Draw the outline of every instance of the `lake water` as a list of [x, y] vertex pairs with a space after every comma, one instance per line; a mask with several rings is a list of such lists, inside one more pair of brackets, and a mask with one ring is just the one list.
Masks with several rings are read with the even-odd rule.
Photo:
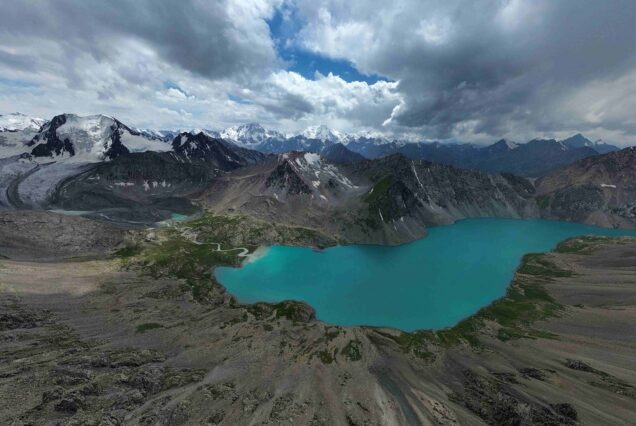
[[399, 247], [356, 245], [335, 247], [320, 251], [309, 248], [276, 246], [270, 247], [264, 255], [238, 268], [216, 268], [216, 277], [239, 301], [250, 303], [259, 301], [274, 302], [289, 299], [305, 301], [315, 308], [318, 318], [331, 324], [389, 326], [408, 331], [419, 329], [436, 329], [452, 326], [504, 294], [523, 255], [527, 253], [549, 251], [559, 242], [569, 237], [584, 235], [636, 235], [635, 231], [607, 229], [578, 224], [543, 220], [469, 219], [451, 225], [431, 228], [426, 238]]

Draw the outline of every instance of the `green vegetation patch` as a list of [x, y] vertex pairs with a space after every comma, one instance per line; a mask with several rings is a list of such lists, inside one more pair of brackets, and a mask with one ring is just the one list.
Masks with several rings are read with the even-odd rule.
[[522, 263], [517, 272], [522, 274], [549, 277], [569, 277], [573, 275], [572, 271], [560, 269], [553, 263], [546, 259], [544, 254], [536, 253], [532, 253], [524, 256]]
[[612, 238], [601, 236], [584, 236], [586, 237], [581, 237], [569, 239], [558, 244], [554, 251], [558, 253], [567, 253], [584, 255], [588, 255], [593, 252], [597, 245], [611, 242]]
[[543, 196], [539, 196], [535, 199], [537, 206], [541, 209], [548, 209], [551, 203], [551, 199], [549, 195], [541, 195]]
[[200, 241], [220, 242], [224, 247], [249, 246], [256, 247], [260, 245], [280, 244], [293, 245], [297, 244], [321, 247], [336, 245], [336, 241], [317, 230], [303, 227], [283, 225], [264, 221], [247, 216], [240, 215], [230, 216], [213, 214], [208, 212], [196, 219], [182, 224], [181, 227], [195, 231], [198, 235]]
[[330, 364], [334, 362], [335, 358], [328, 350], [324, 350], [318, 353], [318, 355], [323, 364]]
[[295, 322], [307, 322], [314, 318], [315, 316], [313, 309], [304, 303], [295, 301], [285, 301], [272, 305], [277, 319], [283, 317]]
[[368, 205], [368, 213], [366, 217], [359, 218], [357, 221], [359, 226], [370, 229], [377, 229], [382, 226], [382, 220], [380, 213], [385, 220], [390, 220], [393, 216], [394, 207], [391, 199], [389, 195], [389, 190], [395, 182], [395, 178], [391, 175], [386, 175], [378, 180], [370, 191], [365, 195], [364, 200]]
[[374, 185], [372, 189], [367, 194], [364, 199], [367, 203], [372, 204], [376, 204], [382, 201], [382, 200], [387, 194], [390, 187], [394, 181], [394, 177], [391, 175], [386, 175], [378, 180]]
[[151, 322], [149, 323], [145, 323], [141, 324], [136, 327], [136, 333], [144, 333], [147, 331], [164, 327], [163, 325], [158, 323]]
[[350, 340], [347, 344], [342, 350], [341, 352], [348, 360], [353, 361], [358, 361], [362, 359], [361, 345], [358, 340]]
[[147, 272], [156, 277], [167, 275], [183, 279], [190, 288], [195, 299], [200, 300], [204, 299], [209, 293], [212, 282], [211, 272], [214, 267], [221, 266], [236, 266], [240, 265], [239, 251], [224, 252], [215, 250], [214, 246], [196, 244], [173, 232], [169, 239], [158, 245], [147, 247], [142, 254], [142, 264]]
[[115, 256], [119, 258], [126, 259], [133, 257], [141, 253], [142, 252], [142, 248], [138, 246], [134, 245], [130, 245], [117, 250], [114, 254]]

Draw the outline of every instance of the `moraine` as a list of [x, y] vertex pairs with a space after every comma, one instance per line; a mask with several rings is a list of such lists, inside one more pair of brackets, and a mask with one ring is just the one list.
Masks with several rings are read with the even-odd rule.
[[495, 300], [503, 296], [523, 255], [532, 252], [544, 252], [553, 248], [559, 241], [579, 235], [636, 236], [636, 231], [609, 229], [579, 224], [543, 220], [469, 219], [447, 226], [431, 228], [426, 238], [399, 247], [356, 245], [335, 247], [320, 251], [309, 248], [277, 246], [270, 247], [265, 255], [247, 262], [240, 268], [218, 267], [215, 272], [217, 280], [242, 302], [251, 303], [259, 301], [274, 302], [289, 299], [305, 301], [315, 308], [319, 320], [338, 325], [364, 325], [393, 327], [407, 331], [422, 329], [438, 329], [451, 326]]

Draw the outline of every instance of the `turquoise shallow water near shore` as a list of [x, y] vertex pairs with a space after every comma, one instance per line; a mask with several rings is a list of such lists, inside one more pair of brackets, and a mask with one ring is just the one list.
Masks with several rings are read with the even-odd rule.
[[452, 326], [504, 294], [523, 255], [527, 253], [549, 251], [561, 240], [578, 235], [636, 236], [636, 231], [606, 229], [578, 224], [542, 220], [470, 219], [447, 226], [431, 228], [426, 238], [399, 247], [353, 245], [335, 247], [320, 251], [309, 248], [276, 246], [269, 248], [266, 254], [240, 268], [216, 268], [216, 278], [242, 302], [275, 302], [287, 299], [302, 300], [314, 307], [320, 320], [339, 325], [364, 325], [389, 326], [408, 331], [419, 329], [436, 329]]

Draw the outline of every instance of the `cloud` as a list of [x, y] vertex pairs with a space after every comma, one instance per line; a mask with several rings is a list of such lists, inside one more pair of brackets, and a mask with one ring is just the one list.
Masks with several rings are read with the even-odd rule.
[[246, 73], [263, 72], [277, 65], [277, 58], [265, 19], [273, 14], [276, 2], [257, 1], [243, 2], [224, 0], [207, 2], [199, 0], [183, 1], [159, 0], [111, 0], [107, 2], [90, 2], [75, 0], [57, 0], [53, 1], [11, 2], [3, 5], [3, 12], [0, 19], [3, 31], [18, 39], [26, 38], [31, 46], [39, 40], [58, 40], [71, 55], [75, 52], [89, 53], [99, 61], [108, 61], [118, 54], [118, 44], [131, 39], [137, 40], [166, 61], [177, 65], [186, 70], [213, 79], [245, 76]]
[[578, 90], [593, 82], [610, 82], [636, 71], [635, 58], [636, 29], [632, 19], [636, 12], [636, 3], [628, 1], [598, 2], [593, 0], [552, 2], [547, 0], [471, 1], [450, 0], [445, 2], [413, 0], [387, 2], [354, 0], [344, 3], [334, 1], [317, 3], [301, 0], [297, 6], [306, 23], [297, 40], [307, 48], [322, 54], [351, 61], [363, 72], [380, 74], [400, 82], [398, 88], [404, 100], [393, 112], [387, 123], [420, 129], [431, 136], [445, 138], [462, 136], [468, 128], [472, 137], [510, 134], [517, 136], [526, 132], [552, 132], [562, 130], [564, 117], [573, 130], [586, 126], [585, 114], [575, 111], [564, 112], [557, 110], [578, 96]]
[[[0, 111], [7, 112], [19, 110], [47, 117], [59, 112], [108, 113], [137, 126], [218, 128], [253, 120], [288, 132], [304, 126], [323, 123], [344, 131], [371, 130], [396, 134], [417, 132], [421, 137], [486, 142], [503, 136], [519, 140], [584, 131], [592, 136], [625, 143], [636, 140], [636, 126], [630, 113], [636, 104], [636, 29], [631, 19], [636, 13], [635, 1], [551, 0], [397, 0], [393, 2], [374, 0], [326, 1], [294, 0], [151, 0], [92, 2], [77, 0], [28, 0], [4, 3], [0, 21]], [[357, 81], [329, 72], [301, 75], [290, 70], [290, 62], [281, 58], [281, 49], [304, 50], [355, 66], [356, 72], [386, 77], [387, 81]], [[278, 14], [282, 23], [274, 41], [268, 24]]]

